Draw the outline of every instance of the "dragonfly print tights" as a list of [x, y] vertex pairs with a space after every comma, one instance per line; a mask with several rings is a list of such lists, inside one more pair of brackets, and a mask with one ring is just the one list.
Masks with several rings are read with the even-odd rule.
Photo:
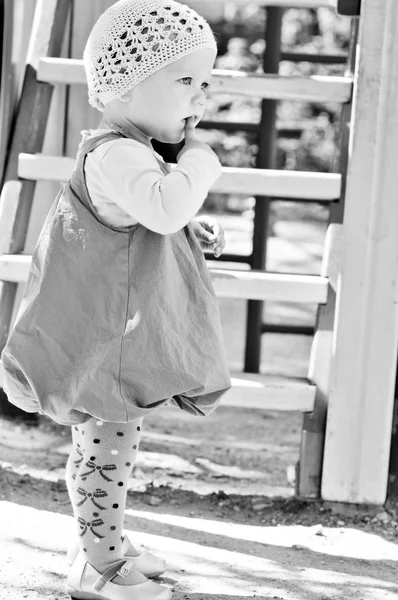
[[73, 448], [66, 465], [66, 479], [77, 527], [77, 535], [79, 539], [80, 551], [97, 571], [102, 573], [113, 564], [123, 558], [121, 547], [123, 536], [123, 525], [129, 477], [136, 459], [141, 432], [142, 419], [125, 424], [103, 422], [96, 419], [91, 419], [84, 424], [72, 427]]

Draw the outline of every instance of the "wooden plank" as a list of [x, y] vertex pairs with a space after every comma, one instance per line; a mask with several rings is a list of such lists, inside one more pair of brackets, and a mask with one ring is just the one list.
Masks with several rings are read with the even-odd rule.
[[[250, 4], [256, 6], [264, 7], [271, 6], [277, 6], [287, 8], [308, 8], [312, 9], [323, 8], [331, 8], [335, 9], [337, 4], [337, 0], [250, 0]], [[187, 0], [186, 4], [198, 11], [200, 14], [200, 7], [204, 0]], [[246, 7], [249, 2], [249, 0], [233, 0], [233, 4], [239, 7]], [[212, 4], [219, 4], [223, 5], [230, 1], [228, 0], [211, 0]]]
[[307, 102], [346, 102], [350, 100], [352, 92], [352, 79], [347, 77], [307, 76], [309, 77], [275, 75], [269, 74], [249, 74], [238, 71], [214, 70], [210, 93], [219, 93], [235, 94], [253, 98]]
[[8, 140], [15, 103], [15, 98], [13, 80], [12, 55], [13, 39], [13, 25], [14, 7], [13, 3], [1, 1], [1, 12], [2, 22], [0, 23], [1, 33], [1, 62], [0, 101], [0, 181], [2, 180], [7, 151]]
[[7, 181], [1, 190], [0, 203], [0, 230], [1, 234], [0, 241], [0, 255], [8, 252], [12, 239], [14, 225], [20, 196], [22, 188], [22, 182], [18, 181]]
[[[315, 76], [302, 77], [296, 76], [283, 76], [267, 74], [251, 74], [239, 71], [223, 70], [215, 69], [213, 73], [210, 93], [223, 93], [268, 99], [316, 102], [346, 102], [350, 100], [352, 92], [353, 79], [349, 77]], [[42, 58], [39, 65], [38, 78], [41, 82], [78, 84], [87, 84], [82, 59]]]
[[42, 154], [30, 154], [22, 153], [19, 155], [18, 168], [18, 176], [23, 179], [37, 181], [49, 181], [64, 182], [68, 181], [72, 174], [76, 162], [73, 158], [57, 156], [49, 156]]
[[315, 386], [314, 410], [304, 415], [300, 447], [299, 467], [296, 479], [296, 491], [298, 496], [308, 498], [319, 498], [321, 488], [326, 419], [330, 389], [330, 377], [333, 358], [333, 338], [338, 280], [339, 263], [343, 232], [343, 226], [338, 223], [330, 223], [327, 230], [321, 275], [329, 278], [328, 296], [326, 302], [318, 307], [315, 330], [312, 344], [308, 375], [308, 379]]
[[315, 386], [310, 385], [307, 381], [301, 380], [294, 381], [281, 379], [278, 381], [263, 375], [243, 373], [231, 373], [232, 388], [223, 397], [221, 401], [221, 407], [230, 407], [263, 410], [288, 411], [298, 411], [307, 412], [313, 409], [315, 393]]
[[[36, 79], [38, 63], [41, 56], [58, 55], [61, 50], [64, 30], [70, 4], [64, 0], [38, 0], [32, 30], [31, 42], [29, 46], [25, 74], [11, 146], [5, 170], [5, 181], [17, 179], [18, 157], [22, 150], [32, 153], [39, 151], [42, 147], [53, 88], [46, 84], [38, 84]], [[35, 182], [28, 181], [23, 184], [16, 212], [12, 235], [8, 250], [11, 254], [21, 252], [24, 246], [35, 187]], [[4, 346], [7, 339], [15, 297], [16, 285], [0, 282], [0, 352]]]
[[395, 389], [395, 396], [393, 416], [393, 423], [391, 445], [388, 485], [387, 500], [391, 506], [396, 505], [398, 500], [398, 369], [397, 371]]
[[[276, 198], [292, 198], [306, 201], [313, 200], [321, 202], [329, 202], [339, 198], [341, 186], [341, 176], [337, 174], [273, 170], [267, 169], [232, 168], [224, 167], [222, 175], [212, 187], [211, 191], [221, 193], [229, 193], [249, 195], [264, 195]], [[19, 160], [18, 174], [21, 178], [30, 180], [53, 181], [65, 182], [69, 179], [74, 168], [75, 160], [68, 157], [56, 157], [39, 154], [32, 155], [21, 153]]]
[[[255, 299], [275, 301], [282, 301], [300, 303], [322, 303], [326, 301], [328, 286], [328, 278], [322, 277], [305, 275], [281, 274], [266, 273], [252, 270], [248, 271], [216, 269], [210, 269], [214, 286], [217, 296], [241, 299]], [[31, 259], [29, 255], [13, 255], [3, 254], [0, 258], [0, 280], [14, 282], [27, 282]]]
[[[340, 132], [338, 145], [340, 149], [337, 169], [342, 175], [342, 193], [340, 201], [331, 205], [324, 249], [321, 275], [329, 279], [327, 303], [318, 307], [315, 331], [311, 351], [308, 378], [316, 387], [316, 392], [313, 412], [304, 415], [300, 448], [299, 468], [296, 479], [296, 492], [299, 497], [316, 498], [320, 496], [321, 488], [327, 412], [330, 392], [330, 381], [333, 359], [334, 361], [333, 340], [338, 284], [341, 265], [341, 251], [344, 238], [343, 219], [346, 181], [349, 153], [349, 145], [352, 114], [352, 103], [343, 106], [340, 122]], [[353, 19], [350, 43], [349, 56], [347, 67], [351, 73], [355, 72], [358, 41], [358, 21]]]
[[[8, 251], [12, 243], [13, 232], [18, 210], [20, 196], [22, 189], [22, 183], [18, 181], [10, 181], [4, 184], [1, 192], [0, 201], [0, 230], [1, 234], [0, 241], [0, 255]], [[6, 304], [7, 313], [6, 317], [11, 320], [14, 299], [17, 291], [17, 282], [3, 282], [0, 278], [0, 293], [3, 293], [3, 300], [9, 299], [9, 303]], [[8, 335], [8, 329], [10, 321], [4, 320], [1, 324], [3, 328], [0, 333], [5, 340]], [[2, 398], [0, 392], [0, 415], [2, 412]]]
[[351, 129], [350, 151], [344, 219], [344, 233], [338, 282], [336, 320], [333, 343], [333, 354], [322, 485], [322, 498], [329, 501], [383, 505], [386, 499], [398, 344], [398, 296], [397, 273], [398, 239], [395, 226], [398, 221], [398, 205], [397, 201], [398, 175], [396, 160], [398, 153], [398, 114], [396, 104], [398, 93], [398, 4], [396, 0], [368, 0], [362, 3], [359, 44], [360, 50], [357, 67], [358, 79], [355, 92], [353, 109], [354, 125]]
[[36, 0], [15, 0], [11, 2], [3, 0], [4, 10], [2, 58], [2, 75], [0, 89], [0, 182], [3, 177], [9, 141], [9, 137], [15, 114], [26, 62], [26, 57], [35, 8]]
[[31, 261], [31, 256], [19, 254], [21, 255], [2, 254], [0, 257], [0, 282], [21, 283], [26, 283], [28, 277]]
[[324, 303], [327, 297], [328, 279], [316, 276], [266, 273], [266, 272], [252, 270], [248, 271], [238, 270], [211, 269], [213, 283], [217, 296], [222, 297], [242, 299], [277, 301], [304, 303]]

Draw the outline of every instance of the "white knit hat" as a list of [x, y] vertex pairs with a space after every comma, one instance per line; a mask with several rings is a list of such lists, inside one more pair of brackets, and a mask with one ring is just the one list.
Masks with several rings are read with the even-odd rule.
[[211, 48], [217, 53], [217, 44], [208, 22], [187, 6], [172, 0], [119, 0], [102, 14], [94, 26], [86, 45], [83, 56], [87, 79], [90, 104], [102, 111], [106, 104], [121, 97], [129, 90], [157, 71], [198, 49]]

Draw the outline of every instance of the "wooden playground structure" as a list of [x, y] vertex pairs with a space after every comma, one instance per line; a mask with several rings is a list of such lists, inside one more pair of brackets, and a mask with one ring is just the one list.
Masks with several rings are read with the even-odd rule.
[[[224, 405], [264, 410], [302, 411], [303, 425], [297, 476], [297, 495], [339, 502], [382, 505], [387, 497], [390, 464], [390, 492], [398, 496], [397, 444], [393, 419], [398, 341], [398, 237], [394, 228], [398, 220], [398, 171], [394, 164], [398, 151], [398, 2], [388, 0], [250, 0], [267, 10], [267, 48], [264, 58], [264, 75], [215, 70], [211, 93], [226, 93], [263, 98], [262, 122], [258, 125], [260, 150], [256, 168], [225, 168], [212, 191], [256, 196], [253, 254], [240, 260], [249, 263], [251, 270], [226, 269], [225, 262], [237, 260], [237, 256], [223, 256], [223, 268], [211, 269], [215, 288], [219, 296], [249, 300], [248, 327], [244, 373], [232, 373], [234, 387], [225, 397]], [[0, 350], [4, 347], [28, 274], [32, 249], [46, 214], [59, 187], [71, 174], [81, 129], [97, 126], [98, 114], [88, 106], [84, 89], [85, 79], [81, 57], [83, 46], [94, 21], [113, 1], [39, 0], [9, 2], [2, 0], [3, 22], [19, 25], [3, 29], [3, 63], [1, 93], [0, 170], [3, 174], [0, 207]], [[283, 11], [289, 7], [338, 9], [352, 19], [352, 40], [344, 77], [287, 77], [277, 74], [283, 55], [280, 42]], [[335, 174], [274, 170], [275, 124], [276, 104], [279, 100], [340, 102], [342, 107], [340, 155]], [[266, 271], [266, 229], [270, 198], [326, 203], [331, 209], [320, 276], [270, 273]], [[318, 304], [316, 330], [302, 333], [314, 335], [307, 380], [273, 381], [258, 373], [261, 334], [271, 329], [262, 323], [263, 301]], [[15, 51], [31, 32], [25, 67], [16, 62]], [[322, 57], [290, 56], [290, 60], [322, 61]], [[200, 12], [201, 0], [185, 2]], [[212, 4], [224, 4], [224, 0], [212, 0]]]

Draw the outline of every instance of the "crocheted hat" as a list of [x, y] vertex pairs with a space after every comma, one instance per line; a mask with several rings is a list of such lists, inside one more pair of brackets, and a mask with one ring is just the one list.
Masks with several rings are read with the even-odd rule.
[[90, 104], [102, 111], [106, 104], [121, 97], [129, 90], [157, 71], [198, 49], [211, 48], [217, 53], [217, 45], [212, 31], [207, 21], [187, 6], [172, 0], [119, 0], [102, 14], [94, 26], [86, 45], [83, 57], [87, 77], [89, 100]]

